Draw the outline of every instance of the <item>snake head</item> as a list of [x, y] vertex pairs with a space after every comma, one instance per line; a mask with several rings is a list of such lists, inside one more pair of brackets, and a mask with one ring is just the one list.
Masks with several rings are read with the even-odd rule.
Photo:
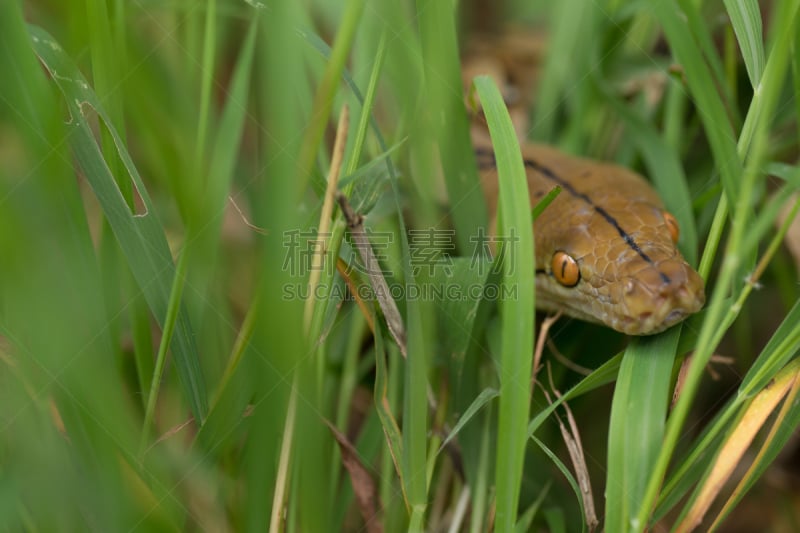
[[[604, 170], [604, 180], [596, 177], [592, 188], [592, 174], [585, 174], [584, 180], [570, 182], [571, 190], [563, 191], [535, 223], [537, 271], [537, 306], [607, 326], [629, 335], [648, 335], [663, 331], [699, 310], [705, 302], [703, 279], [683, 258], [676, 245], [679, 233], [675, 219], [665, 211], [654, 191], [637, 175], [610, 165], [594, 167]], [[616, 180], [609, 179], [609, 170]]]
[[[603, 324], [628, 335], [646, 335], [658, 333], [674, 325], [700, 309], [705, 302], [704, 285], [702, 278], [683, 258], [678, 250], [670, 243], [655, 243], [649, 240], [635, 250], [618, 246], [601, 246], [595, 240], [589, 253], [581, 253], [568, 242], [553, 253], [550, 268], [539, 269], [537, 279], [537, 305], [544, 309], [561, 310], [568, 315], [592, 322]], [[579, 279], [575, 281], [573, 273], [563, 284], [562, 275], [577, 267]], [[568, 262], [568, 267], [556, 268]]]
[[[564, 313], [583, 320], [602, 324], [629, 335], [646, 335], [660, 332], [698, 311], [705, 302], [703, 279], [682, 257], [676, 245], [680, 233], [676, 219], [666, 212], [657, 194], [641, 176], [617, 165], [569, 156], [550, 147], [529, 143], [522, 146], [523, 161], [526, 169], [531, 206], [535, 204], [556, 185], [562, 191], [539, 216], [534, 223], [536, 251], [536, 304], [540, 309]], [[481, 163], [482, 183], [492, 220], [495, 216], [498, 193], [497, 175], [493, 152], [480, 148], [477, 152]]]

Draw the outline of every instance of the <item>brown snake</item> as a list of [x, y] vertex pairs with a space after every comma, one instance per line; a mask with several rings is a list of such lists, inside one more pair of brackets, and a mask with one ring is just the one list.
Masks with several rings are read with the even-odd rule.
[[[620, 166], [570, 156], [543, 145], [526, 144], [521, 147], [526, 170], [531, 204], [535, 204], [557, 184], [563, 190], [535, 221], [536, 303], [538, 308], [549, 311], [562, 311], [569, 316], [602, 324], [629, 335], [645, 335], [657, 333], [679, 322], [702, 307], [705, 300], [703, 279], [684, 259], [676, 247], [679, 227], [673, 216], [666, 212], [657, 194], [642, 177]], [[476, 148], [482, 183], [492, 221], [495, 217], [498, 186], [494, 155], [491, 149]]]

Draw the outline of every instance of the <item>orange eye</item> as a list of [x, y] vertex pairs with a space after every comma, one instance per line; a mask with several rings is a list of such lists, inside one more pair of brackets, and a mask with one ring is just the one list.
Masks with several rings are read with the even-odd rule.
[[575, 259], [565, 252], [558, 251], [554, 253], [551, 263], [551, 268], [553, 275], [558, 282], [565, 287], [574, 287], [580, 280], [581, 276], [579, 266]]
[[677, 221], [673, 215], [665, 211], [662, 213], [666, 224], [670, 234], [672, 241], [677, 244], [680, 234], [680, 230], [679, 225]]

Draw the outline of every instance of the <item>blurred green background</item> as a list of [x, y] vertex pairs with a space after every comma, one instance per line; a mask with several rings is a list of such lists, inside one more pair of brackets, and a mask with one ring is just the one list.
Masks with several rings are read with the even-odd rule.
[[[0, 527], [6, 530], [398, 531], [581, 531], [601, 525], [606, 531], [670, 530], [692, 520], [719, 457], [740, 466], [711, 505], [701, 529], [733, 512], [722, 531], [800, 529], [795, 429], [800, 422], [795, 389], [800, 332], [797, 236], [783, 221], [797, 210], [800, 66], [797, 0], [756, 1], [440, 2], [150, 0], [8, 1], [0, 5]], [[469, 240], [486, 222], [462, 91], [461, 59], [482, 49], [517, 67], [512, 85], [530, 76], [525, 95], [528, 137], [579, 155], [615, 161], [648, 175], [682, 224], [681, 250], [707, 280], [707, 309], [657, 338], [630, 340], [608, 329], [562, 318], [552, 327], [534, 393], [528, 390], [535, 324], [514, 331], [513, 318], [533, 311], [527, 296], [498, 303], [477, 293], [465, 298], [407, 298], [409, 287], [531, 286], [532, 257], [520, 257], [515, 272], [477, 272]], [[406, 341], [402, 350], [379, 302], [350, 297], [372, 282], [361, 270], [353, 234], [327, 190], [338, 120], [346, 106], [349, 113], [338, 188], [358, 212], [390, 285], [406, 289], [395, 298]], [[432, 242], [438, 267], [414, 269], [414, 238], [432, 229], [452, 240]], [[466, 98], [480, 101], [490, 118], [510, 127], [487, 80]], [[584, 461], [571, 457], [557, 421], [573, 417]], [[761, 420], [749, 422], [753, 402], [763, 401], [773, 383], [787, 384]], [[744, 457], [725, 447], [741, 440], [742, 419], [760, 429]], [[549, 406], [564, 393], [571, 410]], [[514, 148], [513, 134], [493, 142]], [[676, 381], [683, 393], [671, 404]]]

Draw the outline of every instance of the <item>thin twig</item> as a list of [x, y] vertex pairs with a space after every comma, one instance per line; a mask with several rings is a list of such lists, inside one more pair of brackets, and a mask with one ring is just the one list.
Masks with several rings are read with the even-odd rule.
[[579, 365], [561, 353], [552, 338], [548, 338], [547, 343], [548, 347], [557, 361], [567, 368], [579, 374], [586, 376], [590, 375], [593, 370], [589, 368]]
[[[567, 415], [570, 431], [566, 428], [562, 420], [554, 410], [554, 414], [573, 465], [584, 505], [586, 523], [590, 531], [594, 530], [598, 523], [591, 486], [589, 474], [576, 421], [567, 403], [562, 401], [561, 404]], [[549, 372], [550, 387], [557, 399], [562, 400], [562, 395], [554, 388], [552, 376]], [[548, 392], [542, 387], [546, 400], [552, 405], [552, 401]]]
[[[567, 418], [570, 428], [568, 432], [559, 419], [559, 425], [575, 470], [584, 503], [584, 508], [587, 525], [590, 531], [594, 530], [598, 523], [594, 502], [589, 474], [578, 428], [572, 412], [567, 403], [562, 401], [562, 406], [567, 414]], [[555, 388], [553, 392], [559, 400], [563, 397]]]
[[532, 368], [531, 383], [531, 392], [533, 389], [540, 366], [544, 344], [548, 336], [549, 328], [559, 319], [563, 312], [558, 311], [556, 315], [547, 317], [542, 323], [536, 345], [535, 350]]
[[268, 230], [264, 228], [257, 226], [250, 222], [242, 210], [238, 205], [234, 199], [233, 196], [229, 196], [229, 201], [233, 206], [235, 208], [244, 224], [258, 233], [264, 235], [268, 235]]

